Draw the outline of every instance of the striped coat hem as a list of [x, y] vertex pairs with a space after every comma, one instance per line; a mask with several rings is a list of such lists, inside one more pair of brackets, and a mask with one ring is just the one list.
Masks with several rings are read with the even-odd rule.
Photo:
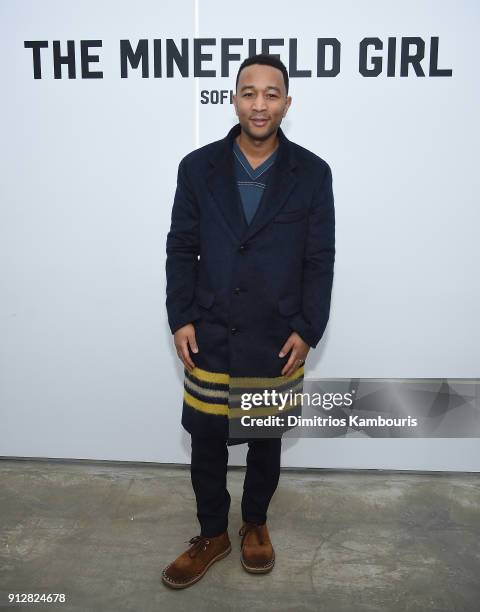
[[256, 406], [247, 412], [241, 406], [241, 398], [243, 393], [262, 393], [264, 390], [287, 394], [288, 401], [282, 411], [284, 413], [295, 408], [299, 405], [298, 394], [303, 391], [304, 367], [303, 365], [290, 376], [268, 377], [232, 377], [228, 374], [212, 372], [196, 367], [190, 372], [185, 368], [184, 387], [184, 406], [198, 413], [227, 417], [236, 419], [246, 414], [254, 412], [255, 416], [266, 416], [279, 414], [279, 406]]

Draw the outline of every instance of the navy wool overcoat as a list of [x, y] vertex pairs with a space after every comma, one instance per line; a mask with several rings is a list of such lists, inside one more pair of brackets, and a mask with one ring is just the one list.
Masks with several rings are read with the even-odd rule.
[[254, 218], [247, 225], [235, 176], [232, 145], [241, 129], [237, 123], [224, 138], [206, 145], [186, 155], [180, 162], [169, 231], [166, 242], [167, 312], [171, 334], [188, 323], [194, 324], [199, 353], [189, 352], [196, 367], [191, 374], [185, 368], [182, 425], [193, 435], [229, 438], [229, 420], [243, 414], [238, 402], [238, 392], [245, 389], [302, 389], [304, 370], [302, 365], [289, 378], [280, 375], [289, 355], [281, 358], [277, 355], [293, 330], [314, 348], [323, 335], [329, 316], [335, 257], [335, 219], [331, 169], [327, 162], [312, 152], [294, 143], [278, 127], [279, 149], [269, 180]]

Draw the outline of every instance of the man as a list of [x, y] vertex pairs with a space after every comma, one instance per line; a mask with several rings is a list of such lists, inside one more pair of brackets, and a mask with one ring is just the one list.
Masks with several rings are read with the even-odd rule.
[[181, 589], [198, 581], [213, 563], [232, 551], [227, 529], [230, 498], [226, 485], [229, 444], [248, 442], [247, 465], [242, 501], [241, 564], [250, 573], [266, 573], [274, 567], [275, 555], [266, 523], [268, 506], [278, 484], [280, 469], [281, 434], [267, 438], [230, 436], [231, 424], [239, 420], [235, 402], [239, 392], [251, 385], [271, 390], [297, 387], [303, 383], [303, 365], [310, 347], [315, 347], [323, 335], [329, 316], [335, 252], [332, 176], [329, 165], [315, 154], [287, 139], [280, 126], [291, 104], [287, 69], [280, 60], [264, 54], [247, 58], [239, 68], [233, 100], [239, 123], [230, 130], [226, 137], [189, 153], [180, 162], [170, 230], [167, 239], [167, 311], [177, 353], [185, 368], [182, 424], [191, 435], [191, 476], [201, 533], [189, 540], [190, 547], [161, 572], [165, 585]]

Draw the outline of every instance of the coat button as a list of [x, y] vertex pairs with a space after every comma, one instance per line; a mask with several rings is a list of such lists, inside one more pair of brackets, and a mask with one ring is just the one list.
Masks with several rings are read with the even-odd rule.
[[236, 287], [233, 291], [233, 292], [235, 295], [239, 295], [241, 293], [241, 289], [238, 287]]
[[238, 329], [236, 327], [232, 327], [231, 330], [231, 332], [234, 336], [238, 331]]
[[240, 245], [239, 250], [242, 254], [243, 253], [247, 250], [247, 246], [246, 244], [241, 244], [243, 245]]

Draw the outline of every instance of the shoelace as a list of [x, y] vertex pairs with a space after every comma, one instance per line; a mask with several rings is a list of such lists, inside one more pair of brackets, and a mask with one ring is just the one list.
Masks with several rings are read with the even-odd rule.
[[250, 531], [254, 531], [256, 534], [260, 545], [263, 545], [265, 543], [263, 539], [262, 532], [259, 524], [248, 522], [241, 527], [239, 531], [239, 535], [243, 536], [241, 544], [243, 545], [246, 536]]
[[193, 545], [189, 551], [188, 551], [190, 558], [194, 558], [200, 551], [205, 551], [210, 541], [208, 538], [199, 535], [192, 538], [188, 541], [184, 541]]

